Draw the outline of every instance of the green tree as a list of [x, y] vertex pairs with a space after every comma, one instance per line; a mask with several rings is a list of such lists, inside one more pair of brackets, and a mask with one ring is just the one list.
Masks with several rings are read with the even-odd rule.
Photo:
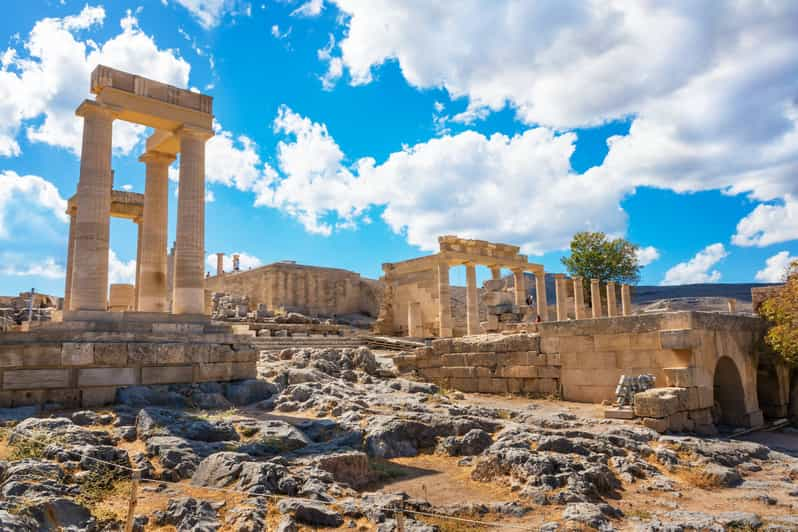
[[585, 283], [589, 283], [589, 279], [599, 279], [602, 284], [611, 281], [626, 284], [636, 284], [639, 280], [639, 272], [641, 267], [638, 262], [636, 251], [638, 246], [622, 238], [610, 239], [602, 232], [580, 232], [574, 235], [570, 245], [570, 256], [560, 259], [570, 275], [583, 277]]
[[798, 261], [793, 261], [786, 273], [786, 281], [783, 287], [773, 296], [764, 301], [759, 310], [762, 315], [772, 323], [766, 337], [767, 342], [785, 361], [793, 366], [798, 366]]

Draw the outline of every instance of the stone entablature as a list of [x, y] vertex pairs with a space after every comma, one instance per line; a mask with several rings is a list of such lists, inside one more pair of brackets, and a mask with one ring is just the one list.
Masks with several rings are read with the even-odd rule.
[[298, 312], [311, 316], [336, 316], [359, 313], [376, 317], [380, 297], [378, 281], [363, 278], [357, 273], [342, 269], [302, 265], [290, 262], [278, 262], [249, 270], [228, 272], [217, 269], [217, 275], [206, 277], [205, 288], [208, 293], [219, 292], [248, 297], [251, 311], [263, 304], [270, 311], [284, 310]]
[[118, 389], [126, 386], [221, 381], [255, 378], [258, 353], [246, 337], [233, 335], [230, 328], [213, 326], [201, 323], [182, 322], [125, 321], [123, 312], [116, 321], [86, 322], [76, 321], [53, 325], [27, 333], [8, 333], [0, 336], [0, 408], [49, 403], [55, 403], [67, 408], [81, 406], [88, 407], [113, 403]]

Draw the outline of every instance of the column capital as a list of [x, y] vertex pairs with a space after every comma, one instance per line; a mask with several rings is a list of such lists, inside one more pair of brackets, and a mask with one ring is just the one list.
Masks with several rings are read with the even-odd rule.
[[561, 273], [555, 273], [557, 274], [553, 274], [555, 279], [563, 279], [565, 278], [565, 274]]
[[206, 141], [216, 134], [211, 130], [189, 125], [184, 125], [174, 131], [174, 134], [180, 138], [187, 137]]
[[114, 106], [106, 104], [101, 104], [95, 101], [86, 99], [78, 107], [75, 112], [76, 116], [79, 116], [85, 118], [89, 116], [98, 116], [105, 117], [112, 120], [118, 117], [119, 113], [119, 109]]
[[162, 152], [152, 150], [148, 150], [139, 156], [138, 161], [145, 163], [152, 163], [171, 164], [176, 158], [175, 154], [170, 154]]

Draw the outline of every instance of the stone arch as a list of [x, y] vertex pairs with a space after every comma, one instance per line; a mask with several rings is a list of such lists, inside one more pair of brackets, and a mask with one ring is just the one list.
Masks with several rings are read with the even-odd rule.
[[712, 414], [718, 424], [734, 426], [747, 425], [745, 395], [741, 374], [734, 360], [727, 356], [721, 356], [716, 364], [713, 381], [715, 407]]

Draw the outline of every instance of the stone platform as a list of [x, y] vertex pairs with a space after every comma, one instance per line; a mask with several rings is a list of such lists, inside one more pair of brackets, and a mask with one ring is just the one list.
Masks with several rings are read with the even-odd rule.
[[255, 378], [258, 350], [250, 341], [251, 337], [235, 335], [229, 326], [211, 324], [205, 316], [181, 316], [147, 313], [68, 312], [64, 322], [49, 324], [30, 332], [0, 334], [0, 407], [11, 407], [35, 404], [56, 403], [65, 407], [87, 407], [113, 403], [118, 389], [125, 386], [208, 382]]

